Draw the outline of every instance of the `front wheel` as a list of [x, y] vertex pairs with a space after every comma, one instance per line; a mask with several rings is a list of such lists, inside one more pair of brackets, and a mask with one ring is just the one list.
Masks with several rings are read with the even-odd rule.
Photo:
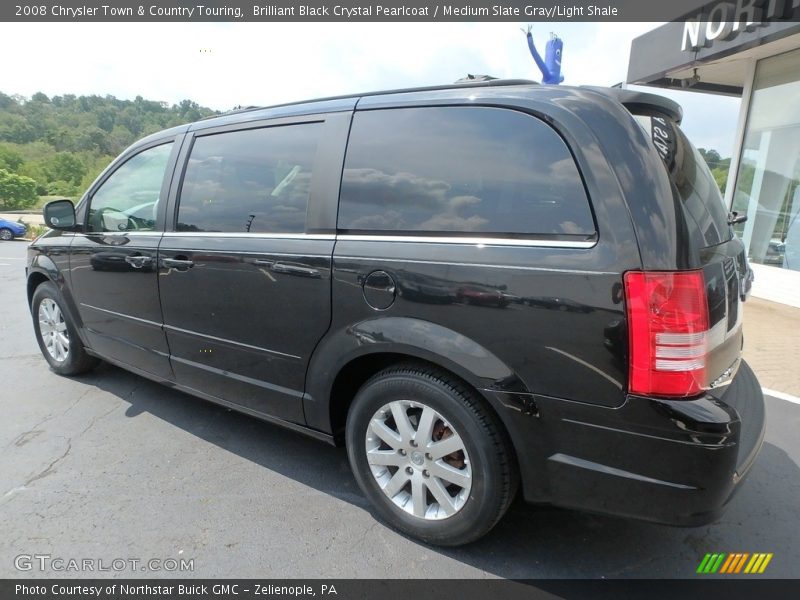
[[10, 229], [6, 228], [0, 228], [0, 240], [7, 241], [13, 240], [14, 236], [13, 232]]
[[63, 300], [56, 286], [50, 282], [44, 282], [37, 287], [32, 298], [31, 308], [34, 328], [38, 344], [44, 357], [54, 372], [63, 375], [77, 375], [91, 370], [99, 363], [98, 359], [87, 354], [73, 324], [63, 309]]
[[516, 491], [517, 473], [513, 452], [506, 434], [496, 416], [475, 393], [458, 380], [427, 366], [405, 365], [388, 369], [371, 378], [358, 392], [349, 410], [346, 433], [349, 460], [357, 482], [382, 519], [399, 530], [427, 542], [445, 546], [463, 545], [482, 537], [497, 523], [506, 511]]

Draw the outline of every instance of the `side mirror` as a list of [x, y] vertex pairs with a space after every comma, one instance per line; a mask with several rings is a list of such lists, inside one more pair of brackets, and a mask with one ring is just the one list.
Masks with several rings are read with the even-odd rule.
[[69, 200], [63, 199], [49, 202], [43, 209], [43, 213], [45, 224], [49, 227], [59, 230], [74, 230], [76, 225], [76, 218], [74, 204]]

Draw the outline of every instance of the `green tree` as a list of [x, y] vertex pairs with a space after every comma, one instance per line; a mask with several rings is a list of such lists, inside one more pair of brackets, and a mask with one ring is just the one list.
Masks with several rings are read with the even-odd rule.
[[14, 101], [12, 97], [1, 92], [0, 93], [0, 109], [5, 110], [9, 109], [14, 103]]
[[78, 96], [70, 94], [50, 97], [39, 91], [30, 98], [0, 93], [0, 169], [34, 179], [38, 195], [53, 193], [70, 196], [80, 194], [109, 163], [112, 159], [133, 142], [143, 136], [171, 126], [178, 125], [212, 115], [212, 111], [188, 99], [174, 105], [138, 97], [134, 100], [121, 100], [109, 95]]
[[27, 208], [33, 205], [38, 198], [36, 181], [28, 177], [11, 173], [4, 169], [0, 169], [0, 205], [7, 209], [16, 209]]
[[0, 168], [12, 172], [17, 172], [25, 161], [22, 155], [8, 144], [0, 144]]
[[704, 148], [698, 148], [698, 151], [708, 165], [710, 169], [713, 169], [719, 167], [722, 160], [723, 160], [720, 155], [716, 150], [712, 149], [707, 150]]
[[64, 152], [59, 152], [50, 159], [45, 167], [45, 171], [50, 181], [57, 181], [66, 182], [73, 185], [79, 185], [86, 173], [86, 167], [76, 154]]
[[36, 133], [34, 128], [25, 117], [9, 112], [5, 113], [0, 113], [0, 141], [8, 141], [22, 144], [34, 141], [36, 138]]
[[99, 128], [107, 132], [111, 132], [114, 127], [118, 113], [118, 110], [109, 106], [100, 108], [96, 111], [97, 121]]
[[718, 167], [711, 170], [712, 174], [721, 192], [724, 194], [726, 188], [728, 175], [728, 168]]
[[196, 103], [187, 99], [182, 101], [181, 101], [177, 108], [180, 119], [191, 122], [200, 119], [202, 115], [200, 106]]

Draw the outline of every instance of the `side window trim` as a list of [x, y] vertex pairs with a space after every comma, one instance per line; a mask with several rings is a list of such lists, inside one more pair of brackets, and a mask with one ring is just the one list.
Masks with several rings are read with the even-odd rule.
[[493, 235], [480, 235], [443, 232], [445, 233], [428, 234], [424, 231], [421, 236], [415, 233], [388, 235], [382, 232], [350, 233], [341, 230], [336, 236], [338, 240], [366, 242], [371, 241], [466, 245], [491, 246], [538, 247], [557, 248], [590, 249], [597, 245], [599, 239], [596, 233], [589, 236], [575, 235], [571, 236], [555, 234], [549, 236], [545, 235], [530, 235], [522, 237], [511, 237], [503, 234]]
[[84, 198], [79, 204], [79, 208], [82, 212], [81, 221], [84, 234], [98, 234], [102, 232], [89, 232], [89, 218], [93, 199], [96, 194], [115, 173], [132, 159], [142, 153], [153, 148], [167, 144], [173, 144], [165, 169], [160, 190], [158, 213], [154, 230], [140, 233], [155, 233], [164, 231], [164, 216], [169, 192], [180, 149], [186, 136], [182, 134], [158, 139], [129, 151], [115, 159], [101, 175], [99, 179], [89, 188]]

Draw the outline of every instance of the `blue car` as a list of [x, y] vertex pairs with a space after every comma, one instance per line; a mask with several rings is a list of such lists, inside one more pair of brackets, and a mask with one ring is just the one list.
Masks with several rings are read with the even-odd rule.
[[5, 241], [9, 241], [15, 238], [24, 236], [27, 230], [26, 225], [16, 222], [7, 220], [0, 218], [0, 240]]

